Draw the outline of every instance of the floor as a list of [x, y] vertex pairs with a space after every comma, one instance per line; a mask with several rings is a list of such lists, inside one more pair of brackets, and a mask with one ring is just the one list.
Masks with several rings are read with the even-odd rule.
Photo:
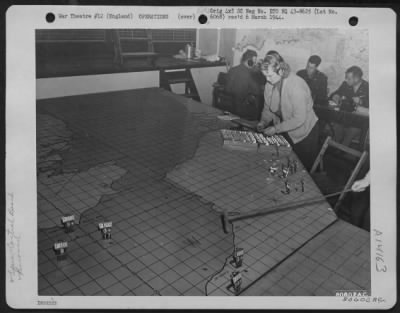
[[[240, 215], [263, 206], [266, 210], [274, 205], [317, 197], [321, 193], [301, 166], [290, 178], [293, 190], [289, 196], [281, 192], [284, 188], [283, 180], [268, 173], [269, 166], [285, 163], [288, 158], [297, 158], [292, 154], [276, 155], [274, 151], [259, 153], [231, 151], [222, 147], [219, 129], [229, 126], [217, 119], [217, 110], [155, 88], [43, 100], [37, 102], [38, 208], [38, 251], [39, 264], [38, 287], [40, 295], [224, 295], [293, 294], [302, 292], [309, 295], [333, 295], [333, 288], [370, 289], [369, 272], [369, 233], [338, 220], [326, 202], [305, 206], [296, 210], [235, 222], [229, 234], [223, 233], [219, 215], [223, 210]], [[52, 247], [57, 240], [68, 241], [67, 258], [61, 261], [56, 259]], [[243, 266], [237, 270], [229, 261], [234, 246], [245, 250]], [[74, 231], [66, 234], [59, 221], [62, 215], [74, 214], [77, 224]], [[102, 240], [97, 223], [113, 221], [112, 240]], [[230, 276], [233, 271], [241, 271], [242, 287], [239, 292], [232, 289]], [[313, 275], [303, 278], [296, 277], [311, 261], [320, 266], [311, 268]], [[279, 283], [273, 289], [258, 285], [264, 281], [272, 281], [274, 276]], [[299, 181], [303, 178], [306, 182], [305, 193], [300, 192]], [[288, 269], [298, 264], [292, 277]], [[332, 256], [325, 262], [323, 257], [328, 251]]]

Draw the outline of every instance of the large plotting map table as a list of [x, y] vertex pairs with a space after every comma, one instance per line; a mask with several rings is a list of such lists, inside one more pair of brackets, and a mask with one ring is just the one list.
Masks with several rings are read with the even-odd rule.
[[[370, 289], [368, 233], [338, 220], [326, 201], [293, 210], [235, 222], [231, 234], [223, 234], [219, 216], [220, 212], [225, 211], [238, 214], [261, 208], [267, 210], [278, 204], [314, 198], [322, 194], [300, 163], [296, 172], [287, 177], [293, 189], [286, 195], [283, 179], [269, 172], [270, 166], [279, 167], [289, 159], [298, 160], [293, 152], [277, 154], [275, 150], [261, 152], [253, 151], [233, 151], [223, 148], [220, 129], [231, 127], [230, 122], [218, 120], [219, 110], [156, 88], [40, 100], [37, 104], [38, 220], [39, 295], [220, 295], [261, 294], [282, 295], [294, 294], [315, 295], [334, 295], [334, 289]], [[297, 259], [299, 268], [308, 262], [318, 262], [312, 258], [321, 254], [321, 241], [333, 254], [329, 261], [311, 269], [306, 278], [293, 270]], [[51, 247], [58, 240], [68, 240], [68, 258], [58, 262]], [[61, 227], [60, 217], [73, 213], [78, 223], [74, 232], [66, 234]], [[106, 221], [113, 221], [112, 240], [102, 240], [97, 224]], [[234, 246], [244, 249], [243, 265], [237, 269], [229, 262]], [[240, 292], [233, 292], [230, 279], [232, 271], [239, 271], [243, 279]], [[290, 269], [283, 278], [275, 273], [286, 266]], [[300, 181], [304, 181], [304, 192], [300, 187]], [[351, 276], [345, 273], [355, 268]], [[273, 287], [263, 281], [274, 282]]]

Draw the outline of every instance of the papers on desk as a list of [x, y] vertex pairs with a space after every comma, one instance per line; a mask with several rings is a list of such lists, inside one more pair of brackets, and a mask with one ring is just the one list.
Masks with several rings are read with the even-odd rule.
[[220, 60], [220, 57], [218, 55], [214, 54], [212, 55], [200, 56], [207, 61], [211, 62], [215, 62]]
[[225, 121], [229, 121], [236, 120], [240, 119], [240, 117], [234, 115], [230, 115], [225, 114], [221, 115], [218, 115], [218, 117], [217, 115], [218, 119]]

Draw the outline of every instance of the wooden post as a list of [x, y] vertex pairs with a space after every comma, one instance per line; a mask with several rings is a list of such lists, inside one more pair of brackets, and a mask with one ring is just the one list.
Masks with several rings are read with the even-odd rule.
[[346, 184], [337, 201], [334, 208], [334, 211], [337, 212], [339, 206], [344, 198], [344, 197], [346, 193], [345, 191], [350, 189], [358, 174], [361, 168], [368, 156], [368, 152], [364, 151], [361, 156], [356, 166]]
[[310, 174], [314, 173], [316, 171], [317, 167], [320, 163], [323, 157], [325, 152], [329, 145], [330, 140], [331, 142], [331, 138], [332, 137], [328, 136], [325, 141], [314, 163], [310, 171]]

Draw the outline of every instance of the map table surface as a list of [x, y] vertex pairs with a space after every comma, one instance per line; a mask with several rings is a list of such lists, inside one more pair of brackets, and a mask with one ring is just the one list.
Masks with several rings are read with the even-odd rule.
[[[223, 211], [239, 214], [296, 201], [320, 197], [321, 193], [299, 161], [298, 170], [287, 177], [292, 191], [285, 195], [284, 180], [268, 171], [270, 166], [281, 167], [289, 159], [298, 160], [294, 152], [276, 154], [276, 150], [254, 151], [232, 151], [222, 147], [221, 129], [234, 125], [216, 118], [221, 112], [211, 107], [157, 88], [151, 88], [41, 100], [37, 102], [38, 236], [38, 258], [39, 263], [38, 288], [40, 295], [203, 295], [217, 296], [224, 295], [334, 295], [334, 289], [370, 289], [369, 248], [369, 233], [337, 219], [327, 202], [301, 207], [293, 210], [235, 222], [231, 234], [223, 234], [219, 214]], [[67, 259], [58, 262], [51, 247], [58, 240], [68, 240]], [[74, 214], [77, 224], [73, 233], [65, 233], [60, 224], [61, 216]], [[243, 265], [237, 269], [229, 262], [234, 246], [244, 249]], [[97, 224], [112, 220], [112, 240], [102, 240]], [[242, 289], [236, 293], [232, 290], [230, 276], [233, 271], [241, 271]], [[295, 270], [303, 266], [310, 270], [307, 277], [301, 275], [305, 270]], [[302, 179], [306, 188], [302, 193], [299, 183]], [[309, 268], [308, 262], [318, 263], [315, 267]], [[281, 269], [285, 269], [285, 276], [280, 275]]]

